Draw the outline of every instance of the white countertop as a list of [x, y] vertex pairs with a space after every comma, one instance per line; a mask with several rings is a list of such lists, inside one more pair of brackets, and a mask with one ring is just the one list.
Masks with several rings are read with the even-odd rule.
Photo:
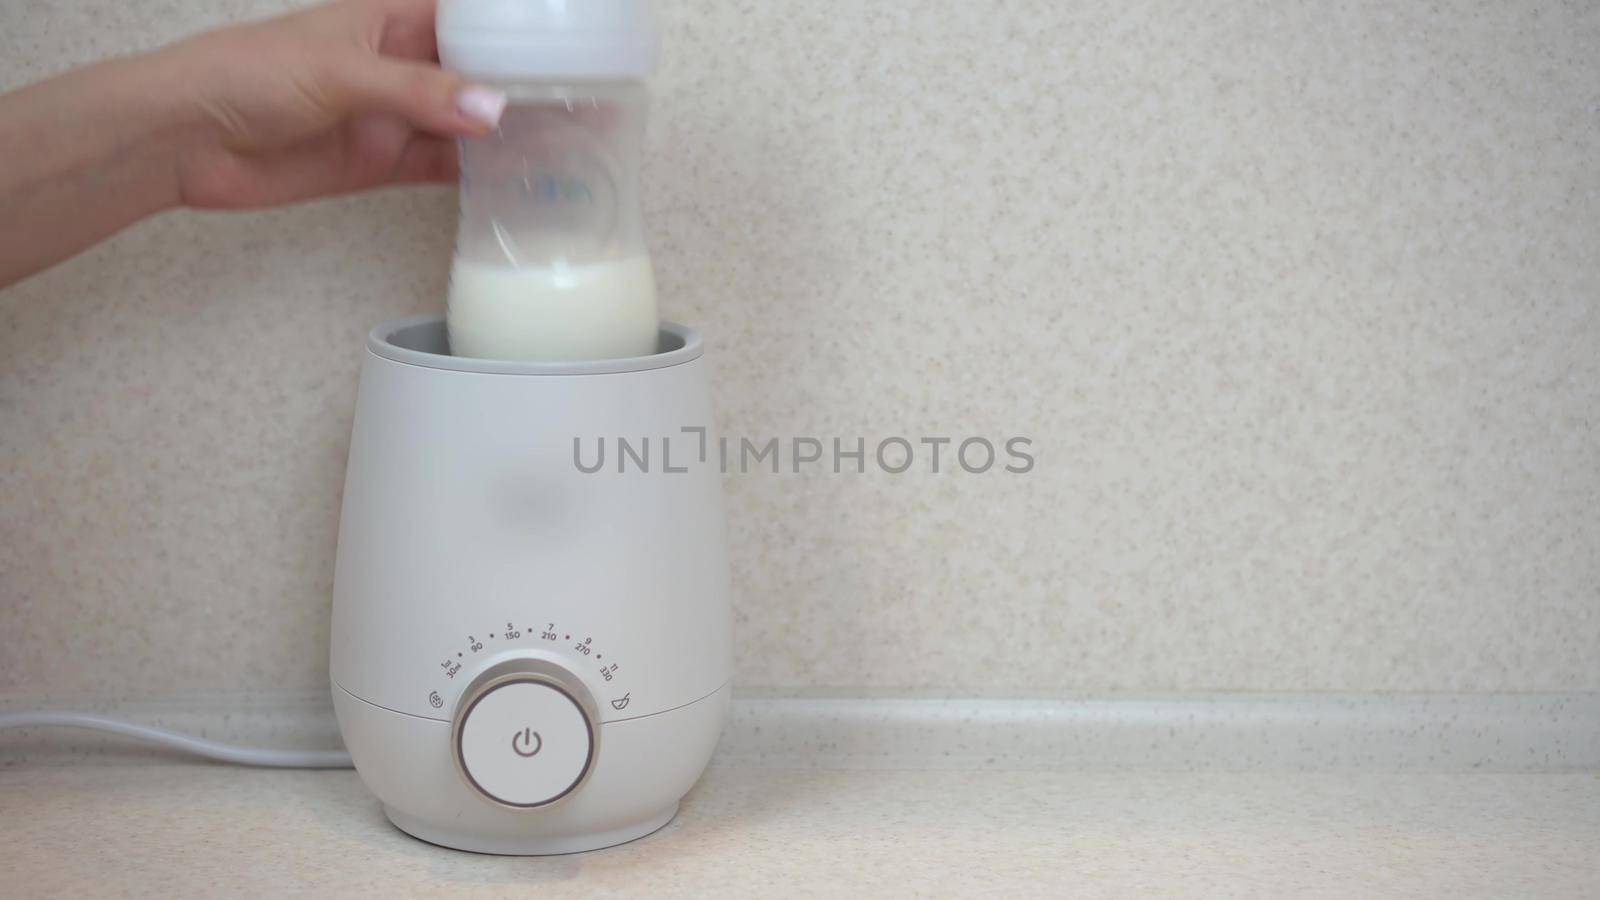
[[228, 896], [293, 894], [436, 897], [461, 895], [757, 897], [803, 895], [1042, 895], [1219, 894], [1591, 896], [1600, 890], [1600, 774], [1159, 773], [1141, 772], [1057, 773], [713, 768], [686, 800], [679, 817], [659, 833], [631, 844], [567, 858], [481, 857], [426, 845], [393, 829], [352, 771], [256, 771], [209, 764], [113, 757], [65, 762], [11, 761], [0, 768], [0, 868], [26, 896], [105, 895]]
[[[0, 871], [26, 896], [179, 895], [453, 896], [458, 895], [716, 897], [961, 895], [1051, 895], [1600, 896], [1600, 695], [1238, 695], [1153, 698], [967, 700], [773, 697], [736, 699], [713, 766], [665, 830], [629, 845], [566, 858], [496, 858], [431, 847], [395, 830], [352, 771], [275, 771], [202, 763], [112, 737], [54, 729], [0, 732]], [[0, 709], [87, 708], [226, 741], [269, 747], [330, 748], [339, 744], [326, 693], [194, 695], [162, 699], [0, 696]]]

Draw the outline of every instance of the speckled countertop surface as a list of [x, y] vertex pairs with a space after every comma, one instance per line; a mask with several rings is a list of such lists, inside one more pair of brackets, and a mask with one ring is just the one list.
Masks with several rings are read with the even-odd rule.
[[[435, 848], [392, 829], [353, 771], [261, 771], [201, 763], [117, 738], [59, 729], [0, 730], [0, 873], [0, 895], [449, 896], [459, 895], [712, 897], [957, 895], [1029, 896], [1250, 895], [1283, 896], [1600, 896], [1600, 695], [1238, 695], [1011, 700], [748, 696], [736, 699], [713, 765], [665, 830], [629, 845], [566, 858], [491, 858]], [[0, 694], [0, 711], [77, 707], [246, 745], [301, 749], [339, 746], [325, 691], [144, 699]]]
[[726, 897], [833, 895], [1073, 895], [1592, 896], [1600, 891], [1600, 774], [1053, 773], [712, 768], [665, 830], [629, 845], [567, 858], [481, 857], [424, 845], [391, 828], [354, 773], [244, 770], [213, 765], [132, 760], [119, 763], [12, 762], [0, 769], [0, 865], [11, 887], [32, 896], [456, 895]]

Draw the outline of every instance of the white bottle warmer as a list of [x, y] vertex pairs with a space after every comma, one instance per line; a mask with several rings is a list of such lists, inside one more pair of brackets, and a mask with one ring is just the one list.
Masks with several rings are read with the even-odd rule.
[[731, 663], [726, 550], [719, 467], [704, 448], [716, 446], [701, 341], [692, 330], [665, 323], [656, 355], [605, 362], [518, 363], [452, 357], [443, 320], [424, 316], [380, 326], [369, 335], [350, 450], [337, 558], [331, 653], [332, 693], [341, 730], [358, 772], [398, 828], [435, 844], [495, 854], [552, 854], [599, 848], [646, 835], [667, 823], [712, 756], [727, 709]]

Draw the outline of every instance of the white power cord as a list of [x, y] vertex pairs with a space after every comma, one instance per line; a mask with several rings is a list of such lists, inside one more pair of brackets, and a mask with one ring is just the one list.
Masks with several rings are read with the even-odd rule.
[[34, 711], [17, 713], [0, 713], [0, 729], [47, 727], [65, 727], [110, 732], [214, 760], [248, 766], [283, 768], [352, 768], [351, 756], [345, 751], [307, 751], [263, 749], [223, 743], [181, 733], [93, 714], [57, 711]]

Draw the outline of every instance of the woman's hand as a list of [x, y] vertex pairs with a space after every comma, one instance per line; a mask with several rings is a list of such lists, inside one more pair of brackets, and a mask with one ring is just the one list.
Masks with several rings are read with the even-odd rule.
[[66, 258], [145, 216], [179, 204], [209, 209], [261, 207], [392, 184], [452, 180], [456, 173], [455, 137], [484, 134], [494, 127], [506, 102], [502, 92], [468, 83], [438, 67], [433, 29], [435, 0], [341, 0], [279, 18], [204, 34], [156, 52], [86, 67], [0, 97], [0, 241], [0, 288]]
[[454, 180], [457, 169], [454, 136], [485, 134], [498, 120], [506, 99], [496, 91], [472, 86], [437, 66], [434, 33], [434, 0], [343, 0], [273, 20], [206, 34], [169, 49], [173, 73], [187, 85], [186, 94], [205, 125], [181, 151], [178, 169], [182, 202], [195, 207], [256, 207], [397, 183]]

